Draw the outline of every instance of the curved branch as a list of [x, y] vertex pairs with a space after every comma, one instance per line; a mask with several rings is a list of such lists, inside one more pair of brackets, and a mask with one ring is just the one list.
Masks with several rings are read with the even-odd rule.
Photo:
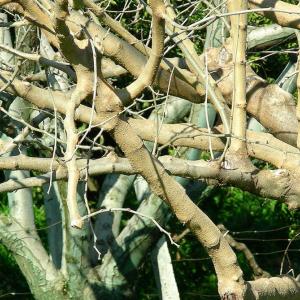
[[[134, 99], [148, 86], [151, 85], [156, 76], [163, 53], [164, 47], [164, 39], [165, 31], [164, 27], [165, 23], [163, 17], [165, 10], [165, 6], [163, 1], [159, 0], [150, 0], [149, 3], [152, 10], [152, 47], [149, 58], [145, 66], [140, 74], [136, 80], [125, 88], [125, 92], [121, 90], [121, 98], [123, 103], [127, 103], [130, 98], [131, 102]], [[124, 99], [125, 93], [129, 95]]]
[[51, 44], [58, 48], [58, 41], [55, 34], [52, 22], [48, 15], [44, 13], [34, 1], [28, 0], [17, 0], [13, 1], [10, 1], [14, 4], [6, 4], [5, 1], [0, 2], [0, 6], [6, 5], [5, 8], [13, 12], [17, 12], [22, 15], [30, 22], [36, 25], [41, 28], [43, 32], [47, 37]]

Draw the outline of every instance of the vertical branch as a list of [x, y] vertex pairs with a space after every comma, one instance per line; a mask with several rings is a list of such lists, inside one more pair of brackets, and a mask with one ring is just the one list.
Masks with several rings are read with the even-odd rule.
[[[298, 128], [297, 143], [297, 147], [300, 148], [300, 71], [299, 73], [300, 67], [300, 51], [299, 49], [298, 56], [297, 69], [298, 73], [297, 80], [297, 90], [298, 98], [296, 112], [298, 123]], [[300, 35], [298, 31], [297, 30], [296, 34], [298, 42], [298, 46], [300, 47]]]
[[[56, 191], [63, 201], [62, 202], [63, 206], [62, 211], [65, 215], [62, 215], [63, 229], [63, 245], [62, 252], [61, 271], [68, 280], [68, 291], [76, 300], [80, 294], [85, 282], [81, 276], [85, 276], [88, 272], [90, 264], [89, 263], [88, 253], [89, 247], [88, 243], [89, 227], [87, 223], [83, 224], [83, 227], [79, 230], [70, 226], [72, 221], [69, 214], [67, 212], [66, 202], [68, 190], [67, 183], [62, 181], [58, 183], [58, 188]], [[78, 191], [75, 199], [78, 204], [78, 211], [80, 215], [86, 215], [87, 211], [84, 201], [84, 182], [80, 182], [78, 186]]]
[[[75, 122], [75, 109], [81, 102], [79, 85], [78, 83], [67, 105], [64, 122], [64, 126], [66, 131], [67, 141], [67, 145], [65, 155], [65, 159], [68, 172], [68, 180], [67, 203], [71, 221], [71, 226], [81, 228], [83, 224], [80, 220], [80, 216], [77, 204], [77, 189], [79, 178], [79, 171], [76, 165], [76, 158], [75, 151], [78, 139]], [[54, 27], [58, 34], [60, 46], [63, 52], [69, 54], [70, 49], [67, 48], [70, 47], [74, 44], [68, 27], [67, 27], [65, 22], [68, 14], [68, 1], [64, 0], [57, 0], [55, 7], [55, 12]]]
[[68, 182], [67, 203], [72, 227], [82, 228], [83, 224], [81, 220], [76, 198], [77, 198], [77, 189], [79, 178], [79, 171], [76, 164], [76, 148], [78, 140], [78, 136], [75, 121], [75, 110], [86, 97], [91, 94], [94, 88], [93, 81], [93, 65], [91, 62], [93, 57], [89, 48], [89, 44], [86, 40], [81, 42], [75, 39], [66, 23], [67, 16], [69, 15], [68, 8], [68, 1], [64, 0], [56, 0], [55, 11], [54, 27], [58, 34], [59, 45], [64, 56], [73, 64], [77, 77], [77, 85], [71, 96], [70, 100], [66, 105], [66, 112], [64, 122], [67, 138], [67, 146], [65, 154], [65, 159], [68, 172]]
[[[207, 26], [206, 30], [206, 34], [204, 47], [206, 50], [210, 48], [215, 48], [219, 47], [223, 44], [224, 44], [225, 40], [228, 36], [228, 31], [226, 27], [227, 23], [225, 19], [226, 18], [219, 18], [212, 23]], [[212, 4], [211, 4], [214, 9], [219, 6], [219, 13], [223, 13], [226, 8], [225, 4], [224, 6], [222, 5], [223, 1], [221, 0], [211, 0]]]
[[70, 101], [67, 105], [66, 116], [65, 114], [64, 125], [66, 131], [67, 139], [67, 146], [65, 154], [65, 158], [66, 164], [68, 171], [68, 185], [67, 200], [71, 221], [71, 226], [81, 228], [83, 224], [80, 220], [80, 215], [78, 210], [76, 198], [77, 198], [77, 189], [79, 178], [79, 171], [76, 164], [76, 158], [75, 151], [78, 139], [78, 135], [76, 131], [75, 121], [75, 110], [77, 105], [78, 99], [78, 90], [76, 86], [76, 90], [72, 94]]
[[[47, 80], [49, 85], [55, 90], [60, 90], [65, 91], [70, 87], [66, 73], [63, 72], [51, 67], [50, 67], [46, 70], [47, 74]], [[55, 52], [52, 47], [44, 33], [42, 31], [40, 41], [40, 52], [42, 56], [47, 58], [50, 60], [54, 60], [56, 56], [60, 56], [59, 52]]]
[[233, 14], [230, 16], [231, 26], [231, 35], [234, 70], [233, 77], [232, 108], [231, 122], [230, 126], [231, 126], [230, 130], [233, 137], [230, 141], [231, 143], [227, 153], [224, 152], [226, 159], [225, 168], [236, 168], [238, 167], [246, 171], [251, 171], [255, 169], [248, 157], [246, 142], [246, 137], [247, 119], [246, 108], [247, 104], [246, 99], [246, 58], [247, 18], [247, 14], [241, 14], [238, 12], [247, 9], [247, 0], [232, 1], [232, 0], [227, 2], [228, 12]]
[[55, 268], [50, 259], [39, 238], [33, 235], [14, 219], [1, 216], [0, 219], [0, 240], [13, 254], [21, 270], [25, 277], [32, 292], [36, 299], [64, 299], [64, 280], [62, 274], [57, 270]]
[[[46, 294], [46, 290], [51, 286], [53, 296], [57, 294], [62, 295], [62, 277], [60, 273], [56, 271], [36, 231], [33, 208], [33, 203], [32, 194], [30, 189], [23, 189], [8, 194], [11, 219], [7, 222], [2, 222], [5, 219], [1, 219], [1, 241], [10, 249], [15, 257], [18, 264], [26, 278], [29, 284], [30, 288], [38, 299], [41, 295], [38, 293]], [[36, 30], [29, 26], [16, 29], [16, 43], [19, 49], [29, 51], [36, 45]], [[9, 111], [13, 115], [29, 121], [29, 117], [31, 110], [31, 106], [21, 98], [17, 96], [10, 106]], [[12, 43], [9, 29], [1, 28], [0, 33], [0, 39], [1, 43], [12, 47]], [[15, 170], [17, 171], [6, 172], [7, 177], [19, 180], [29, 176], [29, 171]], [[27, 64], [22, 66], [22, 71], [26, 74], [32, 72], [35, 67], [35, 62], [27, 62]], [[14, 58], [11, 54], [1, 51], [1, 59], [12, 64], [14, 63]], [[1, 21], [7, 21], [7, 16], [0, 13]], [[20, 124], [15, 124], [16, 130], [20, 132]], [[12, 143], [10, 149], [14, 148]], [[5, 138], [3, 134], [1, 138]]]
[[[66, 113], [64, 121], [64, 126], [66, 131], [67, 139], [67, 146], [65, 154], [65, 158], [66, 164], [68, 171], [68, 182], [67, 203], [70, 215], [71, 221], [71, 226], [82, 228], [82, 222], [80, 222], [80, 215], [78, 211], [76, 195], [77, 191], [77, 187], [79, 178], [79, 172], [76, 165], [76, 157], [74, 151], [76, 147], [78, 138], [76, 131], [76, 128], [74, 120], [74, 113], [78, 99], [77, 86], [74, 92], [73, 92], [70, 100], [67, 104]], [[55, 10], [54, 27], [57, 32], [60, 45], [62, 51], [65, 50], [68, 44], [72, 44], [72, 39], [70, 39], [70, 33], [68, 28], [65, 23], [66, 18], [68, 14], [68, 1], [64, 0], [58, 0], [55, 4]]]
[[[105, 178], [99, 196], [99, 207], [104, 208], [118, 208], [123, 207], [123, 204], [128, 191], [132, 184], [136, 176], [119, 175], [113, 174], [108, 174]], [[95, 223], [95, 233], [97, 237], [97, 247], [103, 256], [107, 252], [111, 245], [119, 234], [121, 218], [122, 212], [107, 212], [98, 216]], [[94, 263], [97, 263], [96, 251], [92, 251], [92, 258], [91, 258]]]
[[152, 252], [151, 258], [155, 276], [156, 283], [160, 293], [160, 299], [169, 300], [175, 300], [180, 299], [177, 285], [170, 255], [167, 242], [165, 236], [162, 236], [156, 245], [154, 250]]
[[[116, 240], [111, 246], [110, 251], [103, 258], [101, 266], [97, 267], [97, 272], [106, 286], [112, 289], [118, 289], [124, 286], [135, 273], [142, 260], [147, 254], [149, 249], [157, 239], [159, 233], [156, 226], [154, 224], [150, 219], [142, 219], [135, 214], [129, 221]], [[160, 224], [165, 224], [171, 215], [169, 208], [160, 198], [153, 194], [151, 194], [148, 198], [142, 201], [137, 211], [138, 212], [153, 218]]]
[[[276, 80], [275, 83], [284, 90], [291, 94], [292, 94], [296, 91], [297, 87], [297, 83], [298, 75], [297, 77], [298, 64], [294, 59], [293, 57], [292, 57]], [[300, 39], [298, 43], [299, 44], [300, 43]], [[299, 86], [300, 88], [300, 84], [299, 82]], [[298, 37], [298, 32], [297, 35]]]
[[[234, 69], [233, 97], [232, 102], [233, 117], [232, 122], [232, 135], [240, 139], [233, 139], [229, 148], [233, 151], [240, 151], [244, 152], [246, 147], [245, 141], [246, 133], [246, 58], [246, 43], [247, 31], [246, 33], [247, 25], [247, 14], [237, 14], [230, 16], [231, 24], [231, 31], [233, 55]], [[235, 1], [231, 0], [227, 2], [228, 12], [232, 13], [247, 9], [247, 1], [243, 0]]]
[[159, 0], [151, 0], [149, 2], [152, 9], [152, 46], [150, 55], [148, 60], [143, 70], [135, 81], [127, 86], [125, 92], [124, 90], [121, 96], [124, 104], [125, 99], [125, 95], [128, 95], [130, 99], [135, 99], [147, 86], [151, 84], [155, 78], [161, 60], [163, 55], [164, 44], [165, 26], [165, 22], [163, 16], [165, 13], [165, 6], [163, 2]]
[[[12, 193], [8, 193], [8, 197], [10, 210], [10, 215], [17, 220], [24, 229], [32, 231], [30, 234], [36, 236], [33, 208], [33, 203], [32, 194], [30, 189], [23, 189]], [[30, 26], [24, 26], [26, 27], [16, 29], [16, 43], [19, 49], [24, 48], [31, 49], [36, 42], [36, 31]], [[14, 116], [19, 117], [27, 122], [31, 111], [31, 105], [19, 97], [16, 97], [10, 105], [9, 110], [10, 114]], [[5, 172], [7, 180], [10, 179], [21, 180], [29, 176], [29, 171], [14, 170], [16, 171]], [[0, 28], [0, 42], [11, 47], [13, 46], [10, 32], [7, 28]], [[15, 61], [14, 56], [9, 53], [2, 51], [0, 57], [4, 61], [14, 65]], [[28, 72], [32, 72], [35, 66], [35, 62], [28, 62], [25, 68], [22, 65], [22, 70], [24, 73]], [[19, 135], [22, 126], [18, 123], [14, 123], [16, 131]], [[7, 22], [7, 14], [0, 14], [0, 19]], [[3, 134], [1, 139], [7, 139], [7, 137]]]
[[[21, 189], [17, 191], [9, 193], [8, 194], [9, 207], [10, 211], [10, 216], [16, 219], [22, 227], [26, 230], [30, 231], [34, 236], [37, 235], [34, 221], [33, 202], [31, 190], [29, 187], [25, 189]], [[21, 180], [29, 176], [29, 172], [25, 171], [17, 170], [18, 171], [5, 172], [7, 181], [10, 179]]]
[[[47, 224], [48, 227], [47, 234], [49, 249], [49, 253], [56, 268], [61, 268], [63, 251], [63, 237], [69, 240], [73, 238], [67, 235], [66, 214], [67, 209], [63, 203], [63, 198], [60, 191], [58, 182], [54, 182], [43, 186], [44, 194], [44, 201]], [[66, 74], [51, 67], [46, 70], [48, 84], [52, 89], [59, 90], [67, 90], [69, 86], [68, 80]], [[53, 49], [44, 33], [42, 31], [40, 42], [40, 51], [43, 56], [49, 59], [53, 59], [58, 54]], [[55, 137], [63, 140], [67, 140], [61, 123], [57, 119], [57, 114], [55, 104], [53, 104], [54, 110], [54, 124], [49, 120], [47, 125], [55, 132]], [[57, 148], [54, 142], [53, 149], [52, 159], [55, 157]]]
[[[10, 33], [9, 28], [1, 27], [0, 32], [0, 44], [5, 45], [12, 47], [12, 42]], [[14, 61], [13, 54], [12, 54], [8, 52], [1, 50], [0, 56], [1, 60], [2, 60], [8, 63], [13, 64], [13, 59]], [[4, 13], [0, 13], [0, 21], [4, 23], [9, 21], [8, 20], [7, 15]]]

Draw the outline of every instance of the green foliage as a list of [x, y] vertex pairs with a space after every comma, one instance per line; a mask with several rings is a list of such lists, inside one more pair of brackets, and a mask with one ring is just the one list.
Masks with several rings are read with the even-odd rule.
[[268, 19], [263, 16], [259, 15], [255, 13], [252, 13], [248, 14], [248, 25], [251, 26], [255, 26], [259, 27], [260, 26], [264, 26], [269, 24], [273, 24], [273, 22], [269, 19]]
[[84, 5], [82, 0], [73, 0], [73, 7], [75, 10], [79, 10], [84, 8]]
[[0, 210], [1, 214], [5, 215], [6, 217], [9, 213], [9, 210], [7, 204], [7, 194], [1, 194], [0, 199]]

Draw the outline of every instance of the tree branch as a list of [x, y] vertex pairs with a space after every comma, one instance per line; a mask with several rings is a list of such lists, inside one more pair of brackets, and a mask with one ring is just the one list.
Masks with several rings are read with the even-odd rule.
[[[232, 122], [231, 126], [232, 134], [239, 138], [235, 139], [232, 139], [228, 151], [228, 155], [238, 163], [243, 163], [243, 161], [248, 161], [247, 165], [251, 165], [248, 159], [245, 140], [246, 136], [247, 119], [246, 112], [246, 48], [247, 26], [247, 15], [243, 14], [230, 16], [231, 26], [231, 32], [233, 55], [234, 70], [233, 81], [232, 108]], [[243, 0], [235, 1], [232, 0], [227, 2], [228, 13], [232, 13], [247, 9], [247, 1]]]

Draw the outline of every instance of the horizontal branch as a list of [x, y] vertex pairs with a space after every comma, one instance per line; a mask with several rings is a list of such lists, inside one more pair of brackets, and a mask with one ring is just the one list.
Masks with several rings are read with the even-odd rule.
[[300, 283], [297, 279], [287, 275], [275, 277], [267, 278], [261, 278], [254, 281], [247, 281], [248, 287], [248, 294], [246, 294], [245, 299], [273, 300], [281, 299], [282, 300], [286, 299], [287, 300], [298, 300], [300, 293]]
[[[225, 142], [221, 140], [228, 136], [221, 131], [221, 127], [213, 128], [211, 134], [208, 133], [207, 129], [199, 128], [192, 124], [162, 124], [159, 135], [157, 135], [157, 127], [156, 123], [150, 120], [129, 119], [129, 122], [139, 136], [143, 139], [149, 141], [153, 141], [157, 140], [157, 143], [162, 145], [169, 146], [171, 145], [189, 147], [204, 150], [209, 149], [211, 143], [212, 150], [217, 151], [222, 151], [225, 146]], [[277, 139], [270, 134], [261, 132], [256, 132], [248, 130], [246, 137], [247, 148], [250, 156], [269, 162], [279, 168], [284, 168], [292, 170], [299, 167], [300, 162], [300, 151], [296, 148], [285, 143]], [[231, 136], [233, 139], [238, 137]]]
[[[267, 128], [279, 138], [293, 145], [296, 145], [297, 129], [297, 121], [295, 113], [295, 105], [289, 95], [281, 90], [277, 85], [268, 85], [252, 71], [247, 73], [247, 81], [249, 85], [247, 96], [248, 105], [247, 112], [253, 115]], [[100, 41], [99, 47], [103, 47], [104, 54], [112, 58], [119, 64], [126, 68], [130, 73], [136, 77], [139, 75], [147, 60], [145, 56], [132, 46], [93, 22], [88, 22], [87, 18], [74, 10], [70, 16], [70, 21], [75, 27], [73, 31], [77, 32], [81, 30], [79, 24], [87, 24], [87, 29], [96, 44]], [[225, 97], [227, 101], [231, 102], [232, 84], [232, 79], [229, 75], [232, 70], [232, 65], [230, 65], [230, 51], [224, 52], [225, 48], [215, 49], [207, 53], [209, 72], [213, 72], [213, 77], [223, 73], [222, 80], [218, 80], [218, 86]], [[201, 102], [203, 99], [190, 84], [175, 76], [172, 77], [170, 72], [160, 69], [155, 83], [165, 92], [169, 90], [170, 94], [184, 98], [197, 103]], [[270, 111], [269, 115], [262, 113], [264, 111]], [[219, 59], [220, 54], [227, 59]], [[172, 70], [172, 64], [169, 60], [170, 70]], [[285, 122], [288, 118], [291, 122]], [[276, 105], [273, 104], [275, 100]]]
[[[299, 198], [300, 194], [299, 185], [299, 180], [295, 174], [284, 169], [270, 170], [264, 170], [252, 172], [243, 172], [237, 169], [226, 169], [220, 166], [218, 162], [201, 160], [197, 161], [189, 161], [168, 156], [163, 156], [158, 159], [163, 163], [165, 169], [173, 175], [178, 176], [187, 177], [200, 180], [205, 179], [212, 184], [220, 183], [238, 187], [242, 189], [261, 196], [274, 199], [282, 200], [292, 209], [300, 207]], [[95, 160], [90, 160], [87, 167], [87, 160], [78, 160], [77, 162], [81, 180], [86, 179], [86, 167], [90, 176], [105, 174], [116, 173], [131, 175], [136, 173], [132, 168], [128, 160], [124, 158], [110, 158], [106, 157]], [[53, 165], [53, 171], [46, 174], [17, 181], [15, 180], [8, 180], [0, 185], [0, 192], [9, 192], [28, 187], [41, 186], [46, 183], [49, 183], [52, 175], [52, 181], [67, 179], [67, 168], [54, 161]], [[15, 156], [14, 159], [17, 163], [10, 163], [9, 161], [5, 164], [5, 158], [0, 158], [0, 168], [4, 169], [8, 167], [13, 167], [13, 169], [26, 169], [45, 172], [50, 170], [52, 159], [40, 158], [35, 158], [23, 156]]]
[[[208, 144], [207, 131], [193, 127], [189, 124], [163, 125], [160, 131], [160, 135], [156, 137], [157, 130], [155, 122], [147, 120], [142, 120], [130, 119], [130, 124], [142, 139], [150, 141], [154, 141], [158, 138], [158, 144], [166, 144], [191, 147], [201, 149], [208, 149]], [[271, 134], [263, 133], [258, 133], [247, 131], [247, 145], [249, 154], [253, 157], [267, 161], [280, 168], [284, 168], [293, 169], [299, 165], [300, 157], [300, 151], [294, 147], [282, 142], [275, 138]], [[66, 114], [66, 108], [65, 104], [70, 94], [57, 91], [50, 91], [39, 88], [27, 82], [23, 82], [19, 80], [15, 79], [7, 90], [14, 94], [22, 97], [42, 109], [53, 109], [54, 105], [58, 113]], [[75, 115], [76, 120], [84, 123], [89, 124], [92, 116], [92, 125], [101, 127], [105, 122], [96, 113], [92, 113], [92, 109], [81, 104], [76, 110]], [[224, 149], [223, 143], [219, 138], [211, 137], [213, 150], [219, 151]], [[9, 78], [6, 74], [0, 82], [0, 89]], [[222, 133], [220, 137], [225, 137]], [[116, 113], [115, 118], [119, 115]]]

